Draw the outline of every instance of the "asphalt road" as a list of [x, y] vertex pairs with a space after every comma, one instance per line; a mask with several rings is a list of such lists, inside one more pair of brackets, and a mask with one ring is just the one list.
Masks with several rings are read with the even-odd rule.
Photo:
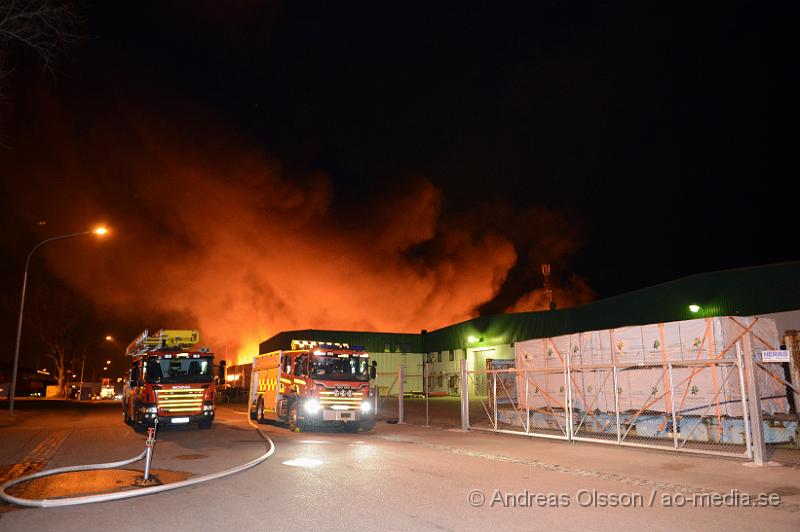
[[[622, 530], [646, 528], [650, 530], [800, 530], [800, 471], [788, 468], [751, 470], [734, 461], [592, 445], [577, 445], [505, 435], [472, 433], [380, 423], [373, 432], [362, 434], [331, 432], [294, 434], [279, 426], [261, 426], [276, 444], [276, 452], [266, 463], [231, 477], [180, 490], [123, 501], [56, 509], [6, 509], [0, 515], [0, 531], [170, 530], [434, 530]], [[41, 405], [35, 410], [22, 406], [23, 421], [0, 429], [0, 462], [6, 475], [20, 470], [20, 464], [29, 469], [117, 460], [139, 454], [145, 438], [123, 424], [117, 404]], [[197, 475], [221, 470], [250, 460], [265, 452], [264, 442], [248, 424], [241, 406], [220, 407], [214, 428], [205, 432], [188, 427], [160, 431], [153, 467]], [[746, 492], [771, 491], [781, 494], [782, 506], [775, 508], [726, 508], [664, 507], [662, 498], [709, 488], [721, 492], [735, 488]], [[591, 503], [595, 496], [625, 496], [635, 502], [637, 493], [642, 499], [642, 506], [610, 508]], [[549, 507], [539, 507], [536, 494], [552, 494]], [[516, 507], [495, 501], [515, 495]], [[656, 493], [653, 506], [649, 504], [654, 489]]]

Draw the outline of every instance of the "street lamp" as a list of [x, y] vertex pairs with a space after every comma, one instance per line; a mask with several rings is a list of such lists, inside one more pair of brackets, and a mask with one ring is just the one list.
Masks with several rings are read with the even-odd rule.
[[471, 335], [467, 337], [467, 343], [470, 345], [475, 344], [481, 342], [483, 342], [483, 337], [477, 337], [473, 335]]
[[9, 392], [9, 415], [13, 416], [14, 403], [14, 399], [16, 388], [18, 364], [23, 320], [23, 315], [29, 267], [30, 260], [35, 251], [43, 245], [52, 241], [75, 237], [89, 235], [105, 236], [108, 232], [108, 229], [102, 225], [89, 231], [77, 232], [48, 238], [35, 245], [26, 258], [23, 280], [22, 290], [16, 340], [14, 357], [13, 361], [12, 376]]

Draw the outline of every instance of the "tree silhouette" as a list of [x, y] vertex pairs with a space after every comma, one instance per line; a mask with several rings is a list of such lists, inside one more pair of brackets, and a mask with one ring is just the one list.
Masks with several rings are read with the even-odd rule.
[[70, 43], [77, 41], [80, 37], [74, 31], [79, 21], [77, 15], [67, 3], [55, 0], [0, 0], [0, 82], [14, 70], [11, 58], [13, 49], [27, 49], [33, 51], [41, 60], [45, 69], [51, 69], [58, 54]]
[[75, 359], [80, 358], [84, 350], [85, 338], [90, 336], [91, 311], [86, 303], [69, 290], [53, 283], [49, 287], [32, 289], [26, 315], [27, 324], [46, 349], [45, 355], [53, 360], [59, 387], [59, 395], [64, 395], [67, 369]]

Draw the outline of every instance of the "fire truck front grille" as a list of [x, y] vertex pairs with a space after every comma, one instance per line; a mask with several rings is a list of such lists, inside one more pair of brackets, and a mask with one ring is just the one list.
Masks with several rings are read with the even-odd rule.
[[199, 411], [202, 409], [203, 396], [204, 390], [200, 388], [193, 388], [189, 389], [181, 389], [161, 390], [157, 391], [157, 400], [158, 408], [162, 410], [166, 413], [187, 413]]
[[336, 391], [324, 391], [320, 392], [320, 403], [323, 407], [342, 406], [346, 406], [355, 409], [360, 407], [364, 395], [360, 392], [354, 392], [350, 390], [338, 390]]

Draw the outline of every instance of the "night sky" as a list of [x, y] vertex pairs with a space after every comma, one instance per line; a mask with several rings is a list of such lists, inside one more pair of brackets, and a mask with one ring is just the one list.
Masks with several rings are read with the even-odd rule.
[[13, 49], [14, 73], [4, 81], [5, 102], [0, 107], [4, 298], [3, 323], [13, 323], [25, 253], [41, 238], [107, 222], [116, 230], [107, 244], [76, 242], [45, 249], [33, 269], [46, 286], [64, 285], [90, 302], [99, 324], [125, 331], [183, 325], [154, 323], [158, 319], [196, 323], [220, 347], [242, 348], [286, 328], [354, 328], [416, 332], [478, 315], [542, 308], [540, 263], [551, 262], [559, 307], [582, 303], [696, 273], [797, 259], [797, 61], [794, 49], [798, 12], [791, 3], [713, 2], [655, 6], [553, 2], [471, 8], [459, 3], [252, 2], [87, 2], [77, 5], [83, 38], [58, 57], [50, 73], [25, 49]]

